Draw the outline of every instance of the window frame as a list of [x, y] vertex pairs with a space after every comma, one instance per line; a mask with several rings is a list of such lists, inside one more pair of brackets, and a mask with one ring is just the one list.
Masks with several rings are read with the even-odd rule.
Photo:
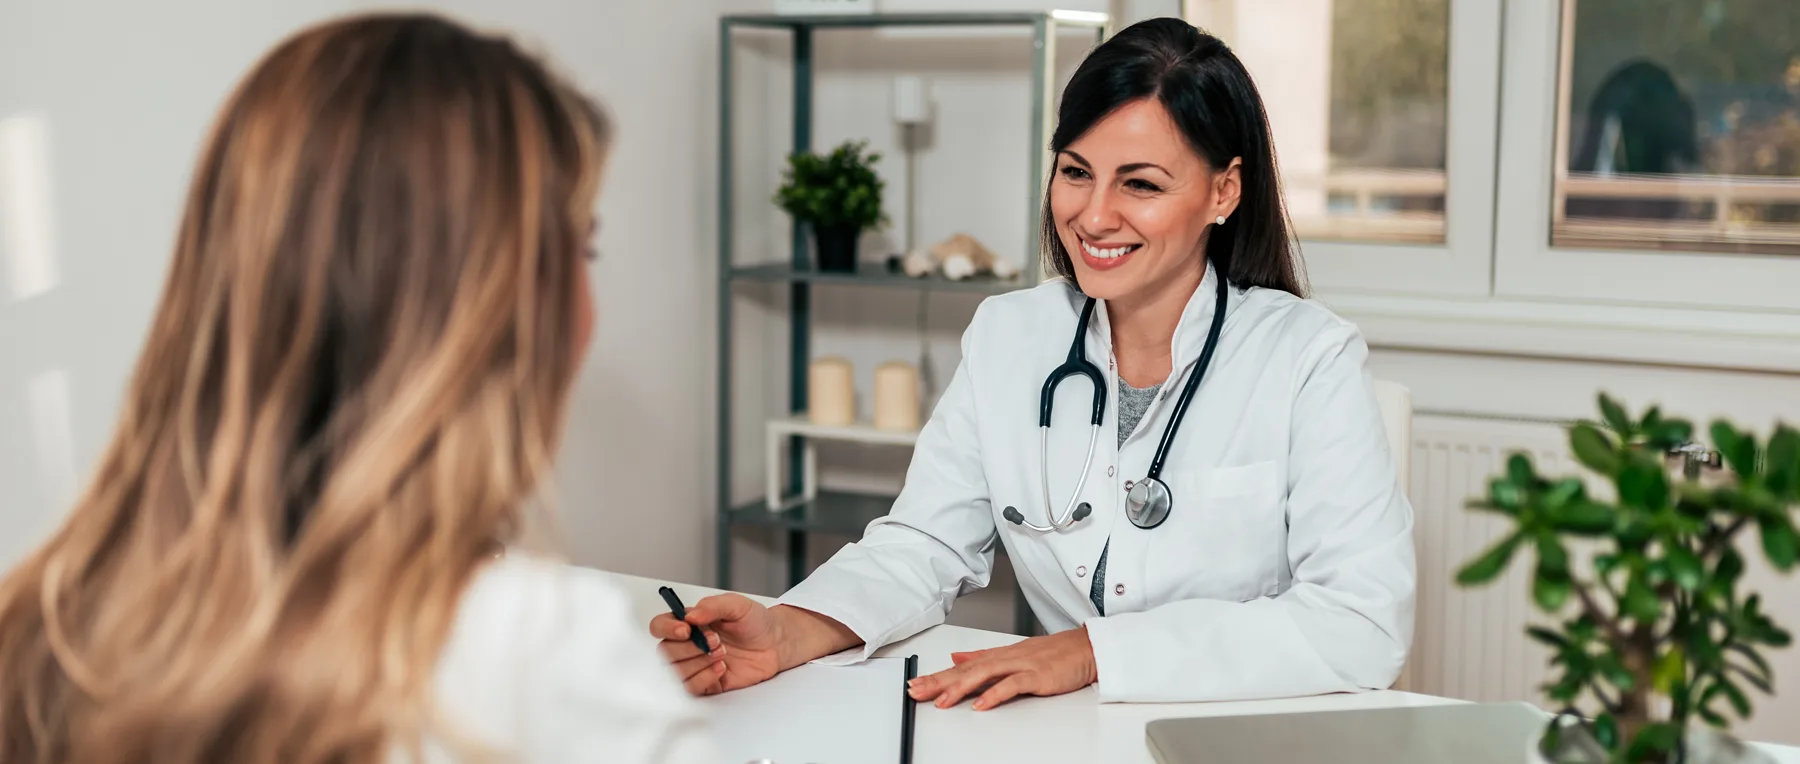
[[1552, 247], [1554, 194], [1563, 140], [1559, 123], [1566, 119], [1564, 62], [1574, 41], [1569, 31], [1577, 0], [1506, 3], [1504, 31], [1506, 46], [1501, 100], [1497, 216], [1509, 224], [1497, 227], [1494, 250], [1494, 295], [1504, 298], [1565, 301], [1587, 304], [1651, 305], [1746, 312], [1800, 313], [1800, 257], [1766, 254], [1734, 254], [1671, 250], [1607, 250]]
[[1446, 160], [1445, 230], [1443, 244], [1416, 244], [1377, 241], [1353, 242], [1299, 237], [1313, 287], [1335, 291], [1481, 296], [1492, 294], [1492, 249], [1495, 221], [1496, 163], [1501, 75], [1501, 8], [1491, 0], [1450, 0], [1447, 47]]

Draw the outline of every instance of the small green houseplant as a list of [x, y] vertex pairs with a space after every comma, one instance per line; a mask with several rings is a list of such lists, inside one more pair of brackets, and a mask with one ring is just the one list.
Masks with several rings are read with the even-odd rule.
[[866, 153], [866, 141], [847, 141], [824, 155], [808, 152], [795, 152], [788, 156], [782, 184], [774, 196], [775, 203], [792, 216], [797, 224], [804, 223], [810, 226], [815, 240], [819, 269], [835, 271], [855, 270], [857, 240], [861, 232], [888, 223], [882, 204], [884, 182], [872, 167], [881, 158], [879, 153]]
[[[1723, 420], [1711, 425], [1711, 452], [1693, 442], [1690, 422], [1664, 417], [1655, 406], [1636, 418], [1603, 393], [1599, 399], [1601, 421], [1576, 423], [1568, 433], [1575, 459], [1611, 486], [1605, 498], [1590, 495], [1582, 478], [1540, 476], [1528, 456], [1515, 454], [1473, 507], [1503, 514], [1514, 525], [1510, 533], [1458, 572], [1458, 584], [1471, 587], [1497, 579], [1516, 552], [1530, 547], [1537, 554], [1531, 593], [1537, 607], [1561, 621], [1554, 626], [1530, 626], [1527, 634], [1550, 648], [1557, 675], [1542, 689], [1561, 709], [1535, 748], [1544, 761], [1628, 764], [1696, 761], [1695, 749], [1714, 748], [1710, 760], [1749, 761], [1754, 756], [1724, 734], [1694, 725], [1695, 718], [1722, 732], [1729, 724], [1727, 712], [1742, 720], [1752, 713], [1747, 687], [1772, 695], [1774, 678], [1762, 650], [1787, 646], [1792, 637], [1762, 612], [1762, 597], [1739, 586], [1746, 562], [1737, 542], [1758, 546], [1776, 571], [1790, 571], [1800, 556], [1795, 514], [1800, 502], [1800, 432], [1780, 424], [1765, 444]], [[1717, 474], [1703, 475], [1694, 455], [1709, 455]], [[1671, 459], [1688, 459], [1687, 469], [1671, 470]]]

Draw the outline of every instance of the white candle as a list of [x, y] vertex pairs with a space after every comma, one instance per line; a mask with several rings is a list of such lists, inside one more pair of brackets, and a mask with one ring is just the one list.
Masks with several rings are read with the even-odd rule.
[[851, 365], [847, 360], [837, 357], [823, 357], [813, 361], [809, 369], [808, 393], [809, 401], [809, 419], [814, 424], [824, 426], [849, 426], [855, 419], [854, 388]]
[[874, 425], [877, 429], [892, 431], [914, 431], [920, 429], [920, 388], [917, 370], [911, 365], [903, 362], [895, 361], [882, 364], [876, 369], [874, 380]]

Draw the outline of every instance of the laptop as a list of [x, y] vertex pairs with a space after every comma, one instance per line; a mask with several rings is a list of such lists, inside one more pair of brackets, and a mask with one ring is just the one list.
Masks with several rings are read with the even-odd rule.
[[1467, 704], [1417, 707], [1155, 720], [1146, 725], [1147, 744], [1158, 764], [1277, 764], [1323, 762], [1348, 762], [1376, 764], [1516, 764], [1530, 760], [1528, 751], [1547, 725], [1551, 716], [1531, 705], [1523, 703]]

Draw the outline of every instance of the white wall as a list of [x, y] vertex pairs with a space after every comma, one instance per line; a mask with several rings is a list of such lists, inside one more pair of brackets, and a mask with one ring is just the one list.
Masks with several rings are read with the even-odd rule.
[[[189, 169], [210, 116], [234, 80], [263, 49], [294, 26], [350, 6], [335, 0], [294, 3], [194, 0], [149, 4], [114, 1], [11, 0], [0, 7], [0, 117], [14, 137], [25, 123], [45, 140], [11, 141], [0, 172], [18, 192], [6, 195], [0, 225], [11, 225], [0, 250], [15, 283], [0, 290], [0, 487], [0, 565], [9, 565], [47, 531], [70, 495], [69, 472], [82, 478], [110, 430], [120, 392], [133, 362], [164, 273]], [[17, 299], [19, 258], [44, 264], [34, 270], [55, 275]], [[42, 228], [47, 246], [19, 246], [19, 225]], [[33, 163], [48, 169], [42, 174], [20, 167]]]
[[[188, 176], [206, 126], [236, 79], [274, 42], [306, 23], [345, 11], [385, 4], [349, 0], [259, 1], [9, 0], [0, 6], [0, 190], [0, 208], [0, 487], [0, 569], [9, 566], [46, 533], [66, 506], [72, 475], [83, 480], [109, 430], [162, 280]], [[595, 348], [578, 386], [558, 485], [567, 549], [580, 562], [693, 581], [711, 578], [712, 326], [715, 46], [718, 13], [766, 7], [746, 0], [609, 2], [454, 0], [426, 5], [516, 32], [611, 108], [621, 133], [601, 207], [603, 259], [596, 277], [600, 318]], [[54, 284], [16, 300], [19, 219], [28, 219], [29, 241], [49, 240]]]
[[466, 17], [517, 31], [550, 53], [585, 88], [605, 101], [620, 130], [600, 208], [602, 258], [596, 279], [599, 325], [584, 373], [579, 381], [561, 461], [558, 503], [565, 546], [577, 562], [684, 581], [712, 582], [715, 364], [714, 356], [717, 20], [720, 13], [764, 10], [764, 3], [739, 0], [704, 2], [622, 2], [446, 0], [438, 5]]

